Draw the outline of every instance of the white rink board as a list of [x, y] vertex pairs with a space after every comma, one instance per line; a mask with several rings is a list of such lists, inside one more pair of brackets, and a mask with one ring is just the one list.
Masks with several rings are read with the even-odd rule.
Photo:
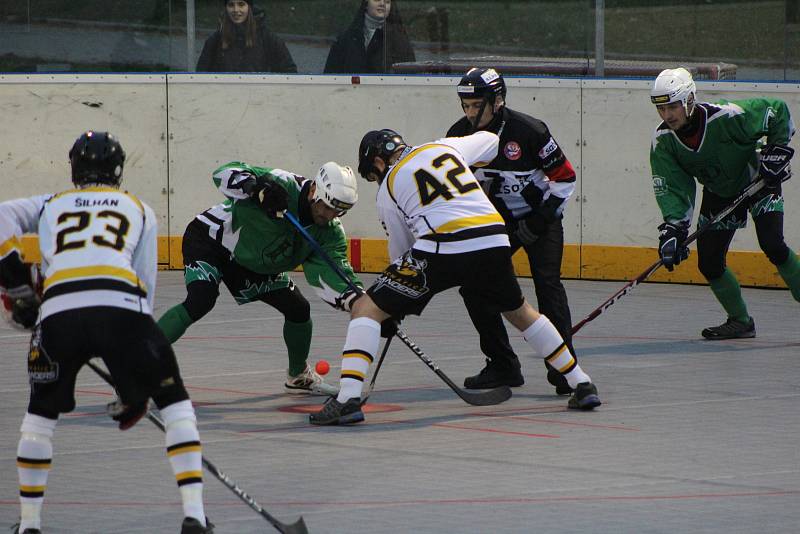
[[[171, 74], [167, 75], [55, 75], [0, 75], [0, 106], [5, 124], [0, 135], [0, 200], [68, 188], [67, 151], [82, 129], [106, 129], [118, 134], [128, 155], [124, 184], [154, 207], [159, 215], [161, 235], [181, 235], [193, 215], [222, 200], [209, 179], [216, 166], [235, 159], [312, 176], [323, 162], [333, 160], [356, 167], [357, 144], [366, 130], [387, 127], [400, 131], [409, 143], [421, 143], [440, 137], [461, 114], [454, 87], [458, 76], [363, 76], [355, 85], [349, 76]], [[659, 119], [649, 101], [649, 81], [538, 78], [507, 78], [509, 107], [544, 119], [578, 172], [577, 193], [566, 210], [566, 243], [653, 246], [660, 218], [652, 192], [648, 156], [651, 134]], [[786, 100], [794, 113], [800, 113], [800, 88], [797, 84], [700, 82], [698, 86], [700, 100], [734, 99], [767, 94]], [[374, 212], [375, 185], [360, 180], [360, 201], [344, 221], [350, 237], [384, 238]], [[800, 179], [785, 183], [787, 242], [800, 247], [800, 227], [794, 207], [800, 202]], [[759, 250], [752, 228], [738, 233], [732, 249]]]
[[[653, 132], [660, 120], [649, 98], [650, 81], [584, 80], [583, 101], [583, 189], [584, 201], [582, 222], [583, 244], [610, 244], [630, 246], [654, 246], [657, 236], [656, 228], [662, 221], [653, 193], [649, 160], [649, 150]], [[711, 82], [698, 82], [698, 101], [734, 100], [763, 96], [785, 100], [797, 121], [800, 111], [800, 87], [794, 84]], [[800, 247], [800, 181], [796, 178], [784, 184], [784, 193], [788, 214], [785, 220], [785, 237], [790, 246]], [[751, 220], [747, 228], [736, 233], [731, 249], [760, 251]], [[702, 187], [698, 185], [695, 207], [699, 209]], [[796, 149], [800, 148], [796, 136], [791, 145]]]
[[123, 184], [153, 208], [157, 214], [161, 231], [166, 227], [168, 209], [166, 153], [167, 149], [166, 78], [161, 75], [0, 75], [0, 115], [2, 122], [0, 133], [0, 196], [2, 200], [61, 191], [71, 187], [68, 153], [75, 139], [85, 130], [110, 131], [119, 137], [126, 152], [126, 163]]
[[[193, 191], [191, 195], [172, 195], [170, 215], [172, 235], [183, 231], [182, 227], [196, 212], [221, 200], [210, 179], [212, 169], [236, 158], [253, 164], [282, 168], [311, 178], [324, 162], [332, 160], [357, 168], [357, 148], [363, 134], [370, 129], [391, 128], [401, 133], [408, 143], [417, 144], [440, 138], [461, 115], [459, 101], [454, 89], [458, 78], [433, 78], [430, 85], [405, 85], [400, 78], [389, 77], [381, 85], [367, 84], [351, 85], [349, 77], [338, 77], [339, 83], [315, 84], [292, 83], [290, 76], [280, 83], [268, 83], [255, 77], [239, 83], [209, 83], [203, 80], [223, 77], [210, 75], [170, 76], [170, 190]], [[516, 108], [532, 113], [555, 125], [554, 135], [563, 142], [574, 164], [579, 166], [580, 106], [578, 82], [573, 80], [570, 88], [513, 88], [510, 97]], [[359, 179], [360, 201], [343, 221], [350, 237], [385, 237], [378, 223], [373, 200], [377, 185]], [[571, 206], [566, 235], [568, 241], [579, 242], [579, 211]]]

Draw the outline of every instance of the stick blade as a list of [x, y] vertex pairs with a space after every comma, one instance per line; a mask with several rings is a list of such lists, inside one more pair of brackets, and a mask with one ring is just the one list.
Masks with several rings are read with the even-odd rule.
[[302, 516], [294, 523], [290, 524], [281, 524], [279, 531], [286, 534], [308, 534], [308, 530], [306, 525]]
[[512, 394], [510, 387], [506, 386], [501, 386], [493, 389], [479, 392], [472, 392], [466, 391], [460, 388], [455, 389], [456, 392], [466, 403], [477, 406], [487, 406], [500, 404], [511, 398]]

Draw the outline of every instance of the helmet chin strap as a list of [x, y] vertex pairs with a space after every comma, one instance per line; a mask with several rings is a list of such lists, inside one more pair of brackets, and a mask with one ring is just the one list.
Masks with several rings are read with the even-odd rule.
[[[489, 104], [489, 96], [483, 98], [481, 105], [477, 114], [475, 117], [474, 121], [472, 120], [469, 121], [472, 128], [471, 129], [470, 133], [474, 133], [478, 131], [480, 122], [486, 108], [487, 104]], [[492, 114], [494, 115], [494, 110], [492, 110]]]

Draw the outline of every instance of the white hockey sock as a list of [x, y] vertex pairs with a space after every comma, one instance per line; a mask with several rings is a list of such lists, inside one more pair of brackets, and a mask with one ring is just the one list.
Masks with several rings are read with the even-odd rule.
[[546, 316], [542, 315], [522, 333], [525, 340], [537, 354], [543, 357], [547, 363], [563, 374], [571, 387], [575, 388], [578, 383], [591, 382], [591, 378], [585, 373], [570, 352], [563, 339], [551, 322]]
[[203, 501], [202, 460], [201, 444], [194, 411], [190, 400], [185, 400], [170, 405], [160, 410], [165, 423], [166, 433], [165, 439], [168, 457], [179, 487], [183, 504], [184, 516], [196, 518], [205, 526], [205, 517]]
[[57, 421], [28, 413], [25, 414], [20, 430], [21, 434], [17, 451], [17, 465], [19, 482], [20, 520], [20, 533], [28, 528], [33, 529], [41, 529], [41, 513], [47, 481], [52, 461], [52, 438]]
[[340, 391], [337, 397], [338, 402], [343, 403], [352, 398], [356, 398], [361, 396], [364, 381], [370, 366], [379, 349], [380, 339], [380, 323], [368, 317], [360, 317], [350, 321], [343, 351], [340, 385]]

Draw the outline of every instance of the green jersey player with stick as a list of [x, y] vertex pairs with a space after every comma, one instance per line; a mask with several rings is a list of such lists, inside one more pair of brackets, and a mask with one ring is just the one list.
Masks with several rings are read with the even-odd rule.
[[736, 277], [726, 265], [726, 255], [736, 230], [746, 226], [748, 210], [754, 222], [760, 247], [788, 286], [795, 300], [800, 301], [800, 260], [786, 244], [783, 236], [784, 202], [780, 183], [792, 177], [789, 163], [794, 151], [787, 146], [794, 132], [794, 127], [786, 102], [771, 98], [759, 98], [711, 103], [695, 101], [696, 86], [690, 73], [684, 68], [663, 70], [655, 80], [650, 97], [663, 122], [655, 129], [651, 145], [650, 158], [655, 196], [665, 222], [659, 226], [659, 255], [669, 271], [689, 256], [688, 247], [684, 244], [695, 205], [696, 182], [704, 186], [698, 222], [700, 228], [752, 182], [763, 178], [764, 186], [725, 218], [697, 239], [698, 266], [727, 315], [725, 324], [704, 329], [701, 335], [708, 339], [752, 338], [756, 335], [754, 320], [749, 314]]
[[280, 215], [285, 209], [295, 215], [354, 283], [362, 287], [347, 259], [347, 241], [340, 219], [357, 201], [357, 184], [352, 170], [332, 162], [323, 164], [313, 181], [280, 169], [253, 166], [240, 162], [231, 162], [213, 171], [213, 182], [228, 199], [197, 215], [186, 228], [182, 245], [187, 297], [183, 302], [171, 308], [159, 319], [158, 324], [172, 343], [180, 338], [189, 326], [211, 311], [219, 294], [219, 283], [224, 282], [238, 305], [260, 300], [284, 314], [283, 334], [289, 360], [285, 389], [287, 393], [335, 395], [339, 389], [327, 384], [307, 363], [312, 335], [310, 305], [287, 273], [302, 264], [306, 280], [323, 300], [338, 309], [349, 311], [356, 294]]

